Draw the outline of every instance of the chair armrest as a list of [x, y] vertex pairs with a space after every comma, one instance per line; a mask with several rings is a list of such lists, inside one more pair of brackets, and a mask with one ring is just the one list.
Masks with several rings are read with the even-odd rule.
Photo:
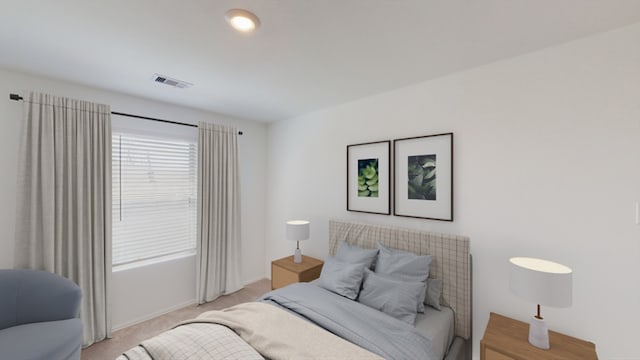
[[74, 282], [61, 276], [44, 271], [32, 270], [0, 270], [0, 313], [6, 314], [0, 317], [0, 329], [17, 325], [38, 322], [64, 320], [78, 317], [82, 294], [80, 289]]

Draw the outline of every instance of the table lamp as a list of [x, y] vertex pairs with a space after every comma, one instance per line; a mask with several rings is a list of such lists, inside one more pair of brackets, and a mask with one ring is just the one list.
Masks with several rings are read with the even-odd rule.
[[297, 241], [297, 246], [294, 255], [294, 263], [302, 263], [302, 258], [301, 251], [299, 247], [299, 241], [307, 240], [309, 237], [310, 222], [305, 220], [292, 220], [286, 222], [286, 228], [287, 240]]
[[515, 294], [537, 304], [537, 315], [531, 317], [528, 342], [541, 349], [550, 349], [548, 328], [540, 313], [540, 306], [561, 307], [569, 307], [572, 302], [572, 271], [569, 267], [553, 262], [536, 258], [520, 257], [509, 258], [510, 266], [509, 288]]

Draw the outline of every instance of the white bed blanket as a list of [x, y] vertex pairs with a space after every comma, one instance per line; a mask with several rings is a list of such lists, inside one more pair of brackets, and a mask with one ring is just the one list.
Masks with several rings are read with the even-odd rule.
[[264, 358], [228, 328], [220, 325], [199, 323], [186, 326], [180, 326], [150, 339], [143, 341], [141, 345], [151, 356], [155, 360], [222, 359], [232, 359], [263, 360]]
[[143, 341], [141, 345], [128, 351], [120, 358], [132, 360], [188, 360], [203, 359], [214, 360], [231, 359], [264, 360], [255, 350], [228, 328], [219, 324], [199, 323], [174, 328], [150, 339]]
[[202, 322], [222, 324], [232, 329], [245, 341], [264, 356], [270, 359], [344, 359], [381, 360], [382, 358], [288, 312], [269, 304], [257, 302], [251, 302], [237, 305], [233, 307], [219, 311], [212, 311], [201, 314], [198, 318], [184, 323], [197, 323]]
[[[261, 355], [270, 359], [328, 359], [381, 360], [382, 358], [288, 312], [269, 304], [254, 302], [239, 305], [219, 311], [210, 311], [202, 314], [196, 319], [185, 321], [172, 330], [145, 341], [140, 345], [147, 350], [142, 352], [140, 347], [130, 350], [124, 354], [129, 360], [146, 360], [150, 358], [157, 360], [171, 359], [176, 360], [209, 359], [261, 359]], [[226, 329], [230, 334], [223, 333], [220, 328]], [[245, 342], [246, 347], [237, 342]]]

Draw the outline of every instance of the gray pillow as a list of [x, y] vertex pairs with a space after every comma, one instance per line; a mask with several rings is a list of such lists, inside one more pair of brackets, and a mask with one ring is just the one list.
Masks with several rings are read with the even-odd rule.
[[428, 305], [438, 310], [441, 310], [441, 304], [440, 300], [443, 289], [443, 279], [431, 279], [431, 278], [427, 280], [427, 287], [426, 296], [424, 302], [424, 304]]
[[349, 244], [345, 241], [341, 241], [339, 245], [336, 254], [335, 258], [341, 261], [352, 264], [361, 264], [367, 268], [371, 268], [373, 264], [378, 253], [378, 249], [366, 249]]
[[318, 282], [318, 286], [348, 298], [354, 300], [358, 295], [363, 278], [364, 268], [363, 264], [349, 264], [336, 259], [335, 257], [328, 256], [325, 261]]
[[[432, 259], [432, 255], [418, 255], [410, 252], [388, 248], [378, 243], [379, 254], [375, 272], [378, 274], [383, 274], [411, 282], [422, 282], [426, 287], [426, 282], [429, 274], [429, 270]], [[417, 312], [424, 312], [424, 305], [422, 301], [417, 306]]]
[[383, 312], [397, 319], [408, 323], [414, 326], [416, 317], [418, 304], [423, 301], [424, 291], [424, 283], [420, 282], [409, 282], [377, 274], [367, 269], [365, 271], [363, 287], [358, 298], [358, 302]]
[[388, 275], [410, 281], [418, 281], [425, 282], [429, 274], [429, 269], [432, 258], [430, 255], [421, 256], [410, 252], [388, 248], [378, 243], [379, 254], [378, 255], [378, 261], [376, 265], [376, 273]]

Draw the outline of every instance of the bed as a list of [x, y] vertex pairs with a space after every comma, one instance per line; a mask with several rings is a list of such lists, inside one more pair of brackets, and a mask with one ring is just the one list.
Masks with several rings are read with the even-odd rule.
[[[208, 359], [329, 359], [405, 359], [462, 360], [471, 358], [471, 260], [468, 237], [341, 220], [329, 220], [329, 254], [321, 278], [315, 282], [295, 284], [267, 293], [256, 302], [242, 304], [220, 311], [207, 312], [141, 344], [120, 356], [117, 360]], [[428, 256], [428, 279], [424, 279], [422, 294], [418, 294], [417, 280], [387, 276], [384, 271], [403, 261], [395, 260], [412, 256], [411, 261], [422, 262]], [[351, 262], [344, 261], [345, 247], [358, 254], [373, 251], [377, 254], [370, 271], [367, 264], [356, 291], [347, 283], [355, 281], [357, 271]], [[415, 300], [403, 300], [417, 296], [424, 312], [415, 313]], [[426, 295], [439, 304], [421, 305]], [[436, 301], [429, 290], [440, 286]], [[410, 319], [403, 318], [410, 307], [414, 309]], [[419, 275], [420, 271], [411, 268], [407, 276]], [[392, 304], [388, 299], [400, 299]], [[380, 291], [393, 293], [380, 295]]]

